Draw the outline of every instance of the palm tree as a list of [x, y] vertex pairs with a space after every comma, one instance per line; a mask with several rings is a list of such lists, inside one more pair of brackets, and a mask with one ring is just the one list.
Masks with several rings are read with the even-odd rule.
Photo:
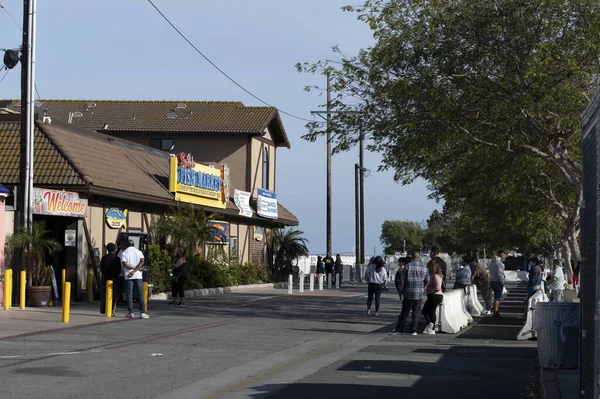
[[51, 279], [50, 272], [46, 265], [46, 255], [62, 250], [62, 246], [55, 240], [47, 237], [50, 231], [46, 229], [44, 223], [39, 221], [33, 223], [31, 230], [23, 229], [9, 238], [11, 248], [21, 250], [25, 260], [27, 279], [30, 286], [49, 286]]
[[272, 252], [274, 256], [274, 272], [277, 277], [283, 277], [292, 272], [293, 262], [302, 256], [308, 256], [309, 252], [307, 246], [308, 240], [302, 236], [305, 232], [292, 228], [286, 229], [275, 229], [272, 231], [270, 240], [271, 242]]

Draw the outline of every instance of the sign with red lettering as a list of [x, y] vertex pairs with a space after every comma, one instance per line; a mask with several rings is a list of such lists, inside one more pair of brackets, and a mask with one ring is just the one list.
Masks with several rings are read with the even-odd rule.
[[88, 204], [88, 200], [79, 198], [79, 194], [74, 192], [60, 191], [38, 188], [34, 188], [33, 193], [33, 213], [35, 214], [59, 216], [80, 217], [85, 217], [87, 214]]

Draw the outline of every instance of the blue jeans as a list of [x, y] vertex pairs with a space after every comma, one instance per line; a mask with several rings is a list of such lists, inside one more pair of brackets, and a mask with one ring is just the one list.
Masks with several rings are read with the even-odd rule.
[[143, 279], [131, 279], [129, 280], [125, 280], [125, 290], [127, 294], [127, 300], [128, 312], [129, 314], [134, 313], [133, 308], [133, 294], [134, 284], [135, 284], [137, 292], [139, 303], [139, 307], [140, 313], [145, 313], [145, 303], [143, 295]]

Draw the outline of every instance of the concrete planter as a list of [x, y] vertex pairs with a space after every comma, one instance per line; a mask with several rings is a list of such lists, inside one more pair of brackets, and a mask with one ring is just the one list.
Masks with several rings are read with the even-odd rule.
[[35, 307], [39, 307], [48, 306], [50, 295], [52, 288], [51, 286], [27, 286], [27, 292], [29, 300], [29, 306]]

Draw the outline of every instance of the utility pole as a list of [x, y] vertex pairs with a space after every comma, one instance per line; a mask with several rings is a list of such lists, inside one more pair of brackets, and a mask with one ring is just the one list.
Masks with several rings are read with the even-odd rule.
[[330, 124], [331, 120], [331, 84], [330, 75], [327, 73], [327, 135], [326, 133], [327, 141], [327, 195], [327, 207], [326, 214], [327, 224], [326, 228], [327, 232], [327, 255], [332, 256], [332, 203], [331, 180], [331, 128]]
[[360, 179], [360, 240], [360, 244], [361, 264], [365, 264], [365, 234], [364, 211], [364, 176], [365, 172], [364, 165], [364, 138], [362, 130], [359, 135], [359, 157]]
[[362, 264], [361, 258], [361, 254], [360, 223], [360, 210], [359, 181], [359, 177], [360, 169], [359, 164], [355, 164], [355, 241], [355, 264], [357, 268], [359, 264]]
[[35, 49], [36, 27], [36, 0], [23, 0], [23, 30], [21, 52], [21, 64], [22, 68], [21, 79], [21, 111], [20, 174], [18, 205], [20, 212], [18, 220], [19, 228], [31, 229], [32, 222], [33, 176], [34, 131], [35, 127], [34, 116], [35, 101], [34, 96], [35, 74]]

